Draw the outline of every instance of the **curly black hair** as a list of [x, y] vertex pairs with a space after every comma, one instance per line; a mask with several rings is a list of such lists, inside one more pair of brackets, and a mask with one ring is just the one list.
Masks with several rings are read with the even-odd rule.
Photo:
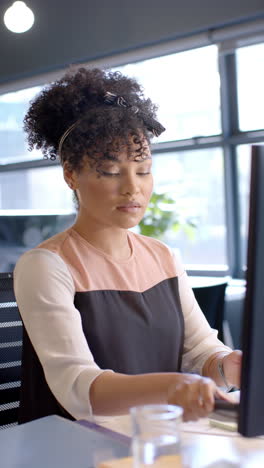
[[[144, 97], [143, 89], [136, 80], [123, 75], [119, 72], [106, 71], [98, 68], [88, 69], [82, 67], [68, 72], [60, 79], [45, 87], [31, 103], [28, 111], [24, 119], [24, 129], [28, 137], [29, 149], [41, 149], [45, 158], [54, 159], [60, 158], [61, 165], [67, 161], [72, 169], [79, 170], [82, 166], [83, 159], [86, 155], [97, 167], [101, 157], [107, 155], [112, 148], [116, 149], [117, 142], [121, 141], [129, 146], [132, 135], [134, 138], [133, 143], [138, 143], [139, 153], [143, 156], [142, 140], [150, 141], [152, 135], [143, 116], [155, 120], [157, 108], [150, 100]], [[106, 102], [104, 97], [107, 92], [122, 97], [129, 106], [110, 105]], [[67, 129], [76, 122], [77, 123], [64, 141], [60, 153], [58, 151], [61, 138]], [[132, 111], [137, 108], [137, 113]]]

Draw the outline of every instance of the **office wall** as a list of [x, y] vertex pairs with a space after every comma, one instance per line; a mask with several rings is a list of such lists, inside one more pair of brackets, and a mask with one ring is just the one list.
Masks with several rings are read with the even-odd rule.
[[[263, 0], [151, 0], [26, 0], [27, 4], [34, 10], [36, 17], [35, 25], [31, 30], [23, 34], [13, 34], [6, 29], [1, 19], [0, 26], [0, 84], [41, 73], [51, 71], [62, 68], [71, 63], [81, 62], [131, 50], [143, 46], [155, 44], [224, 25], [229, 25], [264, 16], [264, 7]], [[0, 0], [0, 18], [2, 18], [5, 9], [12, 4], [13, 0]]]

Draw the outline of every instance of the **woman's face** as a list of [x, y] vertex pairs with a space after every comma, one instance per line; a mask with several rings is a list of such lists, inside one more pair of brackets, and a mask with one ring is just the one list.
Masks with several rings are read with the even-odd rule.
[[80, 172], [70, 171], [64, 166], [64, 176], [66, 181], [77, 193], [79, 201], [79, 216], [89, 223], [94, 223], [99, 227], [103, 228], [107, 227], [130, 228], [138, 224], [144, 214], [152, 192], [153, 186], [153, 180], [151, 170], [152, 160], [149, 145], [144, 142], [144, 153], [143, 157], [139, 157], [137, 151], [138, 146], [130, 146], [128, 155], [128, 148], [124, 144], [118, 152], [112, 152], [108, 155], [100, 159], [100, 165], [97, 171], [95, 165], [91, 165], [88, 158], [85, 159], [84, 165]]

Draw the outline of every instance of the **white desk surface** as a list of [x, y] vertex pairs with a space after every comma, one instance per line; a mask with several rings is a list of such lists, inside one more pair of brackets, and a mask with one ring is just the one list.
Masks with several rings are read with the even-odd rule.
[[[12, 428], [0, 430], [0, 466], [4, 468], [89, 468], [96, 467], [98, 463], [104, 460], [123, 457], [129, 455], [129, 445], [120, 442], [118, 435], [105, 434], [80, 425], [57, 416], [50, 416]], [[264, 468], [264, 438], [247, 439], [236, 434], [219, 431], [210, 430], [208, 420], [204, 419], [200, 422], [183, 424], [182, 439], [182, 453], [184, 468]], [[120, 418], [116, 418], [115, 423], [103, 425], [122, 434], [131, 435], [130, 418], [125, 416], [120, 424]]]
[[[236, 432], [232, 432], [216, 428], [210, 426], [209, 419], [205, 418], [195, 422], [182, 423], [182, 449], [184, 464], [184, 468], [264, 468], [264, 437], [254, 438], [245, 438]], [[119, 433], [131, 436], [132, 432], [129, 416], [121, 416], [110, 422], [101, 422], [101, 425]]]

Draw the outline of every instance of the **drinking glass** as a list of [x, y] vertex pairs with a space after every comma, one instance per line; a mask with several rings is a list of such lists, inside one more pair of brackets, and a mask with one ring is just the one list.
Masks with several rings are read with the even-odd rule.
[[133, 432], [132, 443], [133, 468], [142, 468], [146, 465], [158, 467], [172, 467], [176, 468], [181, 466], [180, 446], [180, 430], [183, 411], [181, 407], [174, 405], [159, 404], [155, 405], [144, 405], [131, 408], [130, 412], [132, 420], [132, 428]]

